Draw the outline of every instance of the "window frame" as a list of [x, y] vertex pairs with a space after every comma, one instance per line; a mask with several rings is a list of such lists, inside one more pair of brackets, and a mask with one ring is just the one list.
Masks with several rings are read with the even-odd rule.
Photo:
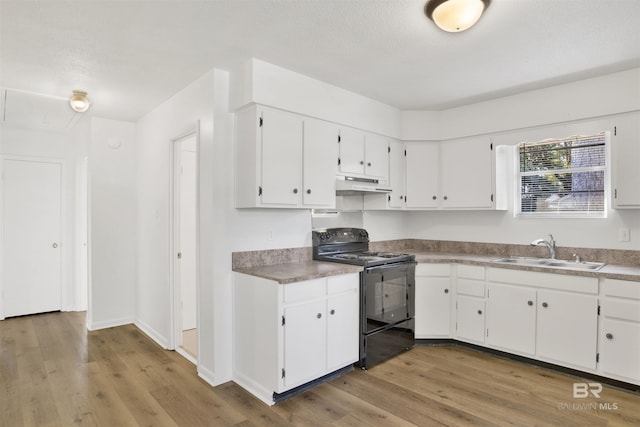
[[[608, 211], [610, 206], [610, 183], [611, 157], [610, 153], [611, 147], [610, 131], [600, 131], [584, 135], [574, 135], [563, 138], [552, 138], [536, 141], [521, 141], [515, 145], [514, 156], [515, 177], [514, 200], [514, 216], [518, 218], [530, 219], [551, 218], [568, 218], [598, 219], [607, 218]], [[521, 165], [520, 147], [526, 143], [550, 143], [566, 141], [574, 139], [587, 139], [599, 137], [602, 133], [604, 140], [604, 154], [605, 164], [601, 169], [590, 167], [581, 167], [553, 170], [549, 172], [550, 174], [567, 172], [581, 172], [598, 170], [602, 170], [603, 174], [603, 207], [602, 211], [589, 212], [590, 211], [565, 211], [561, 210], [540, 212], [522, 212], [522, 182], [523, 176], [537, 175], [532, 172], [521, 172]]]

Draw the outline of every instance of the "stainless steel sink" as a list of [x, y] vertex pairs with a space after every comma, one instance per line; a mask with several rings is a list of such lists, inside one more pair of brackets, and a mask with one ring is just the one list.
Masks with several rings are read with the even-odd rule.
[[564, 260], [530, 257], [506, 257], [494, 260], [494, 262], [501, 263], [506, 263], [527, 266], [535, 266], [559, 268], [586, 270], [590, 270], [594, 271], [598, 270], [604, 266], [604, 263]]

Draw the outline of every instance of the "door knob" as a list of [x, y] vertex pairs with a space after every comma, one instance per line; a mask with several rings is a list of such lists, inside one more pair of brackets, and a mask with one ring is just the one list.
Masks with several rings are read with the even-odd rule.
[[58, 244], [57, 243], [53, 243], [52, 246], [53, 248], [57, 248], [58, 246]]

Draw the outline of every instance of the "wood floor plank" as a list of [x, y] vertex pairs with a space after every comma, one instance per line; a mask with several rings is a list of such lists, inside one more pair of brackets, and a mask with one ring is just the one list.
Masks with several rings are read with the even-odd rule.
[[176, 353], [162, 349], [133, 325], [86, 332], [85, 313], [52, 313], [0, 321], [0, 426], [18, 427], [51, 426], [234, 426], [238, 427], [271, 426], [398, 426], [546, 426], [640, 426], [640, 395], [605, 386], [599, 399], [573, 399], [572, 384], [585, 379], [455, 345], [419, 346], [367, 371], [355, 370], [271, 407], [263, 403], [233, 382], [213, 388], [198, 377], [195, 366]]

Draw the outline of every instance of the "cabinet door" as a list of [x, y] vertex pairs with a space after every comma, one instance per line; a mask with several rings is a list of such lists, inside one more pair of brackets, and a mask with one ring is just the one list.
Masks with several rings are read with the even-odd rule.
[[389, 185], [392, 190], [389, 196], [389, 207], [394, 208], [401, 208], [404, 206], [405, 184], [405, 177], [404, 162], [405, 158], [404, 153], [404, 144], [398, 141], [390, 141], [389, 145], [390, 149], [389, 154]]
[[545, 290], [539, 290], [537, 297], [537, 338], [536, 353], [541, 356], [583, 367], [592, 369], [596, 368], [597, 324], [597, 314], [598, 302], [596, 296]]
[[450, 281], [449, 277], [416, 277], [415, 294], [415, 338], [450, 337], [450, 332], [451, 302]]
[[536, 312], [536, 290], [517, 286], [502, 285], [490, 283], [486, 309], [487, 335], [487, 343], [494, 346], [523, 353], [535, 354]]
[[303, 189], [302, 198], [304, 206], [331, 208], [335, 207], [336, 196], [335, 191], [338, 153], [338, 129], [329, 123], [308, 119], [304, 123], [303, 168]]
[[357, 290], [353, 290], [346, 292], [329, 296], [327, 300], [327, 371], [331, 372], [358, 361], [359, 345], [359, 299]]
[[339, 147], [340, 159], [339, 172], [345, 174], [364, 175], [364, 157], [365, 137], [363, 133], [354, 129], [346, 128], [340, 129], [340, 142]]
[[326, 364], [326, 329], [325, 308], [326, 300], [322, 299], [283, 308], [285, 320], [283, 337], [284, 343], [284, 358], [283, 363], [284, 369], [282, 373], [285, 389], [289, 389], [324, 375]]
[[491, 142], [486, 138], [481, 139], [445, 141], [441, 146], [442, 163], [441, 167], [442, 173], [442, 207], [447, 208], [491, 208], [493, 204], [492, 196], [493, 192], [493, 152]]
[[636, 381], [640, 381], [640, 323], [618, 320], [604, 317], [601, 327], [602, 335], [600, 339], [600, 367], [603, 372], [609, 373], [629, 378]]
[[365, 152], [364, 156], [365, 160], [365, 175], [374, 178], [378, 178], [380, 182], [385, 184], [388, 183], [389, 169], [389, 146], [388, 141], [386, 138], [376, 135], [370, 134], [365, 137]]
[[289, 205], [294, 206], [299, 203], [301, 196], [302, 144], [303, 130], [301, 117], [278, 111], [265, 109], [261, 111], [263, 122], [261, 129], [261, 147], [262, 151], [261, 162], [262, 173], [261, 180], [262, 193], [261, 202], [268, 205]]
[[408, 144], [405, 146], [406, 152], [405, 166], [406, 170], [406, 201], [405, 206], [408, 208], [434, 208], [438, 206], [439, 171], [438, 169], [439, 159], [439, 149], [437, 144], [431, 143], [424, 143], [422, 144]]
[[636, 119], [628, 119], [616, 126], [616, 132], [612, 137], [612, 164], [611, 168], [614, 182], [613, 187], [612, 201], [615, 208], [640, 208], [640, 175], [638, 171], [638, 166], [640, 163], [640, 122]]
[[485, 303], [483, 299], [475, 298], [458, 294], [456, 305], [457, 309], [456, 322], [456, 334], [457, 338], [466, 341], [472, 341], [480, 343], [484, 343], [485, 331]]

